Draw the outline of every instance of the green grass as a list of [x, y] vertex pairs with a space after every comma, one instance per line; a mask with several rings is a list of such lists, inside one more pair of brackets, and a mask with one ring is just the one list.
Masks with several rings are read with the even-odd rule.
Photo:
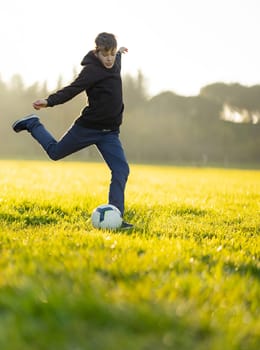
[[91, 226], [90, 217], [92, 210], [98, 205], [106, 202], [110, 174], [104, 164], [0, 161], [0, 349], [7, 350], [160, 350], [164, 349], [191, 350], [259, 350], [260, 343], [260, 171], [163, 167], [135, 165], [131, 167], [131, 174], [127, 188], [126, 219], [137, 226], [132, 232], [117, 232], [96, 230]]

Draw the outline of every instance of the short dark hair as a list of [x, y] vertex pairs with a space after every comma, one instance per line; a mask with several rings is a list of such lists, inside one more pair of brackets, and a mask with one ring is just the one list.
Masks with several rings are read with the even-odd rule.
[[96, 51], [98, 51], [102, 50], [107, 51], [112, 50], [117, 48], [117, 41], [115, 35], [110, 33], [104, 32], [103, 32], [99, 34], [98, 35], [95, 40], [96, 47]]

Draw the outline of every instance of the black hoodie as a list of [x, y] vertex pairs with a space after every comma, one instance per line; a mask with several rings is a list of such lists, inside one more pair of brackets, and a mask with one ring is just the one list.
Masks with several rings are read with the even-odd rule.
[[121, 54], [119, 51], [116, 55], [116, 59], [113, 68], [107, 69], [95, 55], [93, 51], [90, 51], [83, 59], [81, 63], [84, 67], [75, 80], [69, 85], [51, 95], [47, 98], [48, 106], [50, 107], [67, 102], [80, 93], [85, 90], [88, 98], [88, 105], [82, 111], [80, 116], [75, 122], [87, 128], [100, 129], [100, 130], [105, 129], [117, 130], [122, 122], [122, 115], [124, 107], [122, 96], [122, 83], [120, 74], [121, 68]]

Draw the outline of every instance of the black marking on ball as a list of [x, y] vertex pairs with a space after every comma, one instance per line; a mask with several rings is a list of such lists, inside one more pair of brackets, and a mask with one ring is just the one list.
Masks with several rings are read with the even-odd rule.
[[106, 208], [98, 208], [97, 210], [100, 214], [100, 222], [103, 222], [105, 218], [105, 213], [108, 211], [113, 211], [113, 208], [109, 207], [104, 207]]

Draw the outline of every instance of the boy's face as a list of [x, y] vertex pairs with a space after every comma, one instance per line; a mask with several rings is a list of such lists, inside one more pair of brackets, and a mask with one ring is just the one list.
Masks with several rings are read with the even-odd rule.
[[115, 62], [116, 56], [116, 48], [105, 51], [107, 50], [99, 50], [96, 54], [96, 55], [101, 62], [104, 66], [106, 68], [111, 69], [113, 66]]

